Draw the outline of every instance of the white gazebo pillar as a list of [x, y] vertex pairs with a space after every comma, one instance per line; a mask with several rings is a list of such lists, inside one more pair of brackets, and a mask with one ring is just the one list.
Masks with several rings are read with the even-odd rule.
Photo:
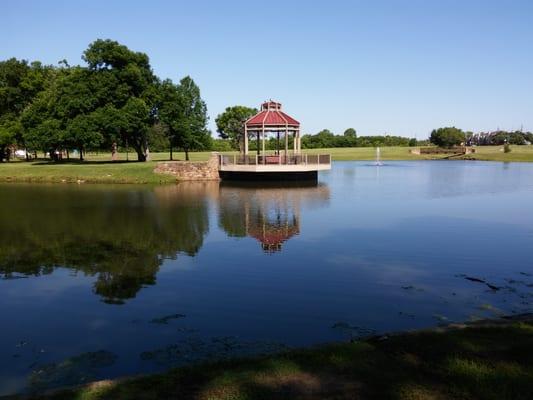
[[289, 163], [288, 162], [288, 127], [286, 127], [285, 132], [285, 164]]
[[244, 154], [245, 156], [248, 155], [248, 130], [245, 123], [244, 136]]
[[263, 127], [262, 134], [262, 148], [263, 164], [265, 164], [265, 139], [266, 133], [264, 128]]

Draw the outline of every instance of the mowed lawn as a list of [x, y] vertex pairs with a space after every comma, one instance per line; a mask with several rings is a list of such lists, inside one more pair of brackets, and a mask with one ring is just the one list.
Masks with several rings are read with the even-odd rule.
[[[533, 162], [533, 145], [531, 146], [511, 146], [511, 153], [503, 153], [503, 146], [488, 146], [476, 147], [476, 153], [468, 155], [468, 158], [491, 161], [526, 161]], [[375, 160], [376, 156], [376, 149], [372, 147], [358, 147], [356, 148], [336, 148], [314, 149], [304, 149], [303, 152], [310, 154], [331, 154], [333, 159], [339, 161]], [[411, 147], [381, 147], [381, 159], [386, 160], [413, 160], [436, 159], [446, 158], [446, 155], [418, 155], [410, 153]], [[203, 161], [208, 159], [212, 152], [195, 152], [190, 154], [191, 161]], [[169, 153], [165, 152], [151, 154], [152, 161], [164, 161], [169, 159]], [[110, 160], [110, 154], [101, 154], [97, 155], [90, 155], [88, 159], [97, 160]], [[185, 156], [183, 152], [174, 153], [174, 159], [184, 160]], [[126, 155], [121, 152], [119, 160], [126, 160]], [[236, 152], [227, 152], [226, 154], [239, 154]], [[130, 153], [130, 161], [135, 156]]]
[[[0, 164], [0, 182], [25, 182], [70, 183], [74, 182], [83, 183], [136, 183], [141, 184], [150, 183], [154, 184], [176, 182], [173, 177], [153, 173], [156, 162], [169, 160], [169, 152], [151, 153], [151, 161], [143, 163], [136, 162], [136, 154], [131, 152], [127, 155], [120, 152], [118, 162], [112, 162], [110, 153], [89, 153], [83, 163], [75, 159], [54, 163], [44, 159], [29, 162], [23, 161], [15, 161]], [[533, 162], [533, 146], [511, 146], [511, 153], [504, 153], [501, 146], [485, 146], [476, 148], [475, 154], [470, 154], [465, 158], [492, 161], [516, 161]], [[374, 160], [376, 156], [376, 148], [367, 147], [363, 148], [337, 148], [304, 150], [304, 153], [315, 154], [331, 154], [333, 160], [339, 161], [360, 160]], [[446, 155], [416, 155], [410, 153], [411, 147], [382, 147], [381, 152], [381, 160], [409, 160], [444, 159]], [[211, 152], [191, 152], [190, 161], [205, 161], [210, 157]], [[185, 154], [178, 152], [174, 154], [174, 160], [185, 160]]]
[[81, 163], [68, 162], [54, 163], [43, 161], [36, 161], [28, 162], [19, 161], [15, 162], [5, 163], [0, 165], [0, 182], [25, 182], [48, 183], [136, 183], [140, 184], [153, 183], [164, 183], [175, 182], [175, 178], [167, 175], [154, 174], [155, 162], [142, 163], [132, 162], [117, 163], [97, 162], [92, 161]]

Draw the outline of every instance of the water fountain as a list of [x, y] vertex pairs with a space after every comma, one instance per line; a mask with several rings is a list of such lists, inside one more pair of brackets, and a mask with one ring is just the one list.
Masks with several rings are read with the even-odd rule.
[[375, 165], [378, 166], [382, 166], [383, 164], [380, 157], [381, 153], [380, 147], [377, 147], [376, 150], [376, 158]]

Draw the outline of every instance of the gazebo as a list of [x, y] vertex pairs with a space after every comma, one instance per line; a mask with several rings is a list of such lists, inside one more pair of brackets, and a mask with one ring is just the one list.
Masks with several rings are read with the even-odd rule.
[[[257, 154], [262, 156], [263, 164], [277, 163], [287, 164], [289, 159], [289, 135], [293, 134], [293, 155], [299, 155], [301, 150], [300, 135], [300, 123], [296, 120], [281, 110], [281, 103], [270, 100], [262, 104], [260, 112], [247, 120], [244, 127], [245, 131], [244, 138], [244, 154], [246, 157], [249, 153], [249, 134], [257, 134]], [[266, 151], [266, 137], [268, 133], [275, 133], [277, 136], [277, 143], [275, 155], [271, 156], [267, 156]], [[284, 158], [281, 158], [280, 139], [282, 134], [283, 135], [284, 145]]]
[[[331, 156], [327, 154], [301, 154], [300, 123], [296, 120], [281, 110], [282, 107], [280, 103], [271, 100], [263, 103], [260, 112], [245, 121], [244, 126], [244, 151], [239, 154], [219, 154], [219, 175], [223, 180], [280, 181], [288, 180], [307, 181], [318, 181], [318, 171], [331, 170]], [[275, 151], [267, 153], [266, 148], [267, 135], [275, 134], [277, 138]], [[249, 136], [257, 137], [257, 154], [249, 154]]]

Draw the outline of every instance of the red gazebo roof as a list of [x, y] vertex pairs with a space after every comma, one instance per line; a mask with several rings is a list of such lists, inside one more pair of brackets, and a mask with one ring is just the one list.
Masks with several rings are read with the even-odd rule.
[[291, 127], [296, 128], [300, 126], [299, 122], [282, 111], [281, 110], [281, 104], [271, 100], [262, 104], [260, 112], [249, 119], [245, 123], [247, 128], [253, 128], [266, 126], [267, 127]]

